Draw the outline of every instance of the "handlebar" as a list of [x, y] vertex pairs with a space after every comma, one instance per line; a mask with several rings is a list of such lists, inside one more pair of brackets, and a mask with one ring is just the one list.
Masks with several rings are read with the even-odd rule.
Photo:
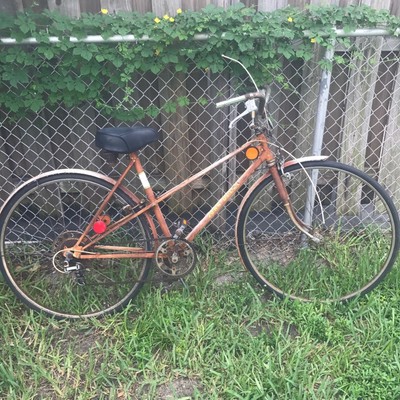
[[234, 104], [247, 100], [246, 94], [241, 96], [236, 97], [226, 100], [216, 103], [216, 108], [220, 108]]
[[220, 108], [241, 102], [252, 99], [260, 99], [260, 101], [258, 105], [258, 113], [259, 115], [263, 115], [266, 103], [268, 101], [270, 94], [270, 89], [269, 87], [266, 91], [262, 90], [258, 92], [249, 93], [241, 96], [236, 97], [216, 103], [216, 108]]

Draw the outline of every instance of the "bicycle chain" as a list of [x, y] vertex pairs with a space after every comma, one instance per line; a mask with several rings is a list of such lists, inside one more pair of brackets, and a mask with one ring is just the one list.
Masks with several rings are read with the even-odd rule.
[[[153, 243], [161, 242], [171, 240], [176, 240], [176, 238], [170, 237], [158, 237], [157, 239], [153, 239], [141, 240], [135, 241], [136, 244]], [[110, 286], [120, 284], [122, 283], [127, 284], [126, 280], [122, 281], [116, 281], [108, 284], [104, 283], [105, 284], [97, 283], [98, 284], [92, 283], [85, 283], [85, 286]], [[160, 279], [156, 279], [152, 279], [138, 280], [131, 280], [128, 282], [137, 283], [147, 283], [157, 281]], [[173, 281], [181, 280], [182, 279], [181, 275], [175, 278], [165, 275], [166, 280]], [[160, 270], [156, 266], [154, 262], [149, 267], [153, 270]], [[197, 246], [193, 243], [191, 243], [195, 250]], [[143, 250], [143, 252], [147, 252], [150, 250]], [[84, 267], [82, 271], [86, 271]]]

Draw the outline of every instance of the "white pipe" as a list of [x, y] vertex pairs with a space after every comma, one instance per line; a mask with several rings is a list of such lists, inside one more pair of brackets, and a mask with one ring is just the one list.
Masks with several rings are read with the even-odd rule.
[[[77, 43], [81, 42], [86, 43], [104, 43], [127, 42], [149, 41], [154, 39], [146, 35], [139, 38], [132, 35], [115, 35], [105, 39], [100, 35], [89, 35], [84, 38], [80, 39], [76, 37], [69, 37], [69, 41], [73, 43]], [[351, 32], [345, 32], [344, 29], [335, 29], [335, 34], [339, 37], [370, 36], [393, 36], [400, 35], [400, 27], [393, 33], [386, 29], [376, 28], [371, 29], [357, 29]], [[18, 41], [12, 38], [0, 38], [0, 43], [5, 45], [26, 44], [38, 44], [39, 42], [36, 38], [32, 37]], [[192, 38], [195, 40], [206, 40], [211, 36], [208, 34], [197, 34]], [[50, 43], [57, 43], [61, 42], [61, 38], [54, 36], [50, 36], [48, 39]], [[304, 31], [304, 35], [309, 37], [313, 35], [308, 31]], [[225, 35], [223, 32], [220, 39], [223, 39]], [[326, 34], [321, 36], [327, 36]]]
[[390, 32], [389, 30], [382, 28], [374, 28], [368, 29], [357, 29], [353, 31], [349, 32], [345, 32], [345, 30], [343, 29], [335, 29], [335, 32], [338, 37], [349, 37], [362, 36], [366, 37], [371, 36], [396, 36], [400, 35], [400, 28], [397, 28], [394, 32]]
[[[69, 41], [73, 43], [105, 43], [126, 42], [130, 42], [149, 41], [153, 39], [146, 35], [139, 38], [133, 35], [115, 35], [105, 39], [100, 35], [89, 35], [84, 38], [69, 37]], [[5, 45], [26, 44], [31, 44], [35, 45], [41, 43], [36, 38], [32, 37], [30, 38], [22, 39], [21, 41], [11, 38], [0, 38], [0, 43]], [[198, 34], [194, 36], [194, 40], [207, 40], [210, 36], [207, 34]], [[62, 41], [59, 37], [54, 36], [50, 36], [47, 40], [51, 43], [58, 43]], [[224, 38], [225, 34], [222, 34], [220, 38]]]

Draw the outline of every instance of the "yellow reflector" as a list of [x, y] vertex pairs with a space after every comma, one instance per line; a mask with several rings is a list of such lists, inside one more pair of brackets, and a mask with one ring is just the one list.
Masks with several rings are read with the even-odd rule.
[[255, 160], [259, 155], [259, 150], [255, 147], [249, 147], [248, 149], [247, 147], [245, 154], [247, 159], [251, 160]]

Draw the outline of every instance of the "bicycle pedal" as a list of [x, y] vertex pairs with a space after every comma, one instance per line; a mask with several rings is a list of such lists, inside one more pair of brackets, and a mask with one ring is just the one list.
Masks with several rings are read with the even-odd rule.
[[179, 220], [174, 224], [177, 228], [173, 237], [175, 238], [179, 238], [183, 236], [184, 232], [189, 225], [187, 219], [181, 219], [183, 220]]

